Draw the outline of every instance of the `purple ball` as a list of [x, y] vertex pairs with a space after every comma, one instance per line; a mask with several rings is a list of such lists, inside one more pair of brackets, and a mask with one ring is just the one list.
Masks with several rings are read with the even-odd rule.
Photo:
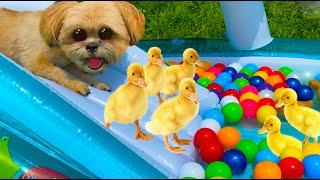
[[274, 91], [273, 87], [269, 84], [268, 83], [264, 83], [260, 85], [256, 88], [260, 91], [261, 91], [265, 89], [270, 89], [268, 90]]
[[249, 80], [249, 79], [248, 75], [244, 74], [245, 73], [237, 73], [239, 74], [235, 74], [233, 77], [233, 81], [239, 78], [244, 78], [248, 80]]
[[199, 76], [196, 72], [195, 75], [193, 79], [196, 81], [199, 79]]
[[219, 98], [221, 101], [222, 97], [222, 94], [217, 90], [212, 90], [211, 92], [215, 93]]

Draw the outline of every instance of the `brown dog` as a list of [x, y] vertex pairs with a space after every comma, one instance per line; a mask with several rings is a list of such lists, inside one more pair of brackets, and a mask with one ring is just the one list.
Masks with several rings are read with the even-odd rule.
[[[63, 1], [54, 4], [45, 10], [36, 12], [18, 12], [2, 8], [0, 8], [0, 51], [36, 75], [41, 76], [54, 81], [74, 91], [83, 95], [87, 95], [90, 91], [86, 84], [87, 83], [104, 90], [110, 90], [110, 87], [106, 84], [94, 79], [90, 74], [100, 73], [106, 69], [108, 64], [113, 63], [117, 63], [130, 44], [133, 45], [140, 40], [144, 32], [145, 19], [142, 13], [131, 4], [127, 2], [116, 1], [96, 2], [89, 2]], [[75, 76], [71, 76], [66, 71], [69, 72]]]

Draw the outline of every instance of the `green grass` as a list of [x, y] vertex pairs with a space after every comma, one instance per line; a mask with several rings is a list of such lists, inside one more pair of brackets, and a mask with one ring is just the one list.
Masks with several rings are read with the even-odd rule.
[[[146, 20], [146, 29], [144, 39], [161, 39], [184, 38], [204, 38], [225, 39], [224, 33], [225, 31], [225, 27], [222, 12], [217, 1], [206, 2], [200, 1], [177, 1], [173, 2], [155, 1], [129, 1], [144, 13]], [[306, 14], [301, 3], [302, 2], [286, 1], [265, 1], [264, 3], [268, 20], [271, 35], [276, 38], [295, 38], [316, 39], [320, 39], [320, 18], [316, 18]]]

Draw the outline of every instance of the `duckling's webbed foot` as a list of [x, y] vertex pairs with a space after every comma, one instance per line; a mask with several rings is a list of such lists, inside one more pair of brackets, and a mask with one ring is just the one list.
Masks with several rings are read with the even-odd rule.
[[184, 149], [180, 147], [172, 147], [169, 143], [169, 139], [168, 135], [164, 135], [166, 136], [163, 136], [165, 145], [167, 149], [168, 150], [173, 153], [179, 154], [185, 151], [184, 150]]
[[110, 123], [105, 123], [105, 127], [108, 128], [110, 128]]
[[176, 143], [179, 145], [189, 145], [191, 141], [192, 140], [184, 139], [179, 139], [178, 135], [176, 134], [178, 133], [174, 133], [173, 135], [173, 139], [175, 142]]
[[145, 133], [141, 130], [139, 120], [137, 120], [135, 121], [136, 127], [136, 139], [146, 141], [151, 139], [154, 137], [151, 135], [149, 135]]

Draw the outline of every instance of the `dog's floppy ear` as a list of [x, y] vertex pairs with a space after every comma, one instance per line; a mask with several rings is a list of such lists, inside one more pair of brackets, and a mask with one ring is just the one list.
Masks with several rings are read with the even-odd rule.
[[138, 42], [142, 37], [144, 33], [145, 27], [145, 18], [143, 14], [134, 6], [128, 2], [124, 1], [119, 1], [115, 2], [116, 6], [121, 14], [128, 30], [130, 35], [130, 41], [129, 43], [131, 46]]
[[71, 7], [79, 3], [75, 1], [62, 1], [54, 4], [43, 11], [41, 15], [40, 26], [40, 32], [46, 43], [51, 47], [55, 47], [59, 46], [58, 43], [58, 38], [61, 27], [66, 14], [66, 11]]

